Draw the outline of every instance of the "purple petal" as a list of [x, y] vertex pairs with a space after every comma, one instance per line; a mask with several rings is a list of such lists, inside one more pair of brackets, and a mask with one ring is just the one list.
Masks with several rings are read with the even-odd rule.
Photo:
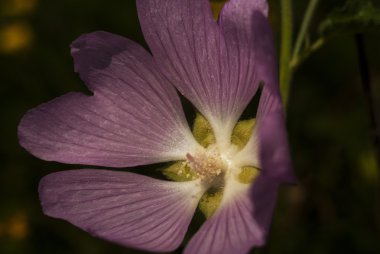
[[261, 12], [254, 12], [252, 20], [253, 18], [252, 28], [255, 34], [254, 38], [255, 52], [256, 69], [257, 75], [259, 80], [264, 82], [264, 84], [274, 93], [278, 90], [279, 86], [278, 73], [278, 59], [276, 51], [274, 35], [271, 28], [267, 18], [263, 16]]
[[[235, 40], [230, 39], [229, 31], [222, 32], [213, 17], [208, 0], [139, 0], [137, 4], [140, 22], [147, 42], [163, 72], [172, 82], [198, 109], [210, 121], [216, 135], [217, 141], [229, 136], [238, 118], [257, 90], [258, 82], [255, 82], [254, 71], [254, 61], [253, 54], [245, 48], [238, 50], [241, 45], [237, 45]], [[249, 40], [250, 46], [255, 43], [248, 38], [242, 44], [247, 45]], [[235, 37], [240, 42], [241, 37]], [[224, 34], [228, 37], [226, 42]]]
[[267, 1], [261, 0], [230, 0], [224, 5], [219, 17], [219, 24], [226, 39], [229, 52], [234, 52], [233, 57], [230, 56], [230, 62], [229, 66], [232, 67], [232, 71], [239, 74], [232, 83], [241, 84], [246, 86], [252, 83], [256, 84], [262, 79], [265, 83], [277, 76], [277, 66], [274, 39], [271, 28], [266, 17], [268, 13], [268, 6]]
[[263, 89], [261, 95], [259, 104], [256, 117], [258, 121], [262, 121], [260, 119], [265, 117], [268, 114], [275, 112], [283, 112], [283, 108], [280, 94], [278, 85], [272, 87], [266, 86], [264, 84]]
[[259, 158], [264, 175], [265, 174], [282, 182], [291, 183], [295, 183], [295, 177], [293, 172], [291, 158], [288, 141], [284, 114], [282, 109], [282, 105], [279, 92], [274, 92], [269, 87], [264, 87], [260, 100], [257, 119], [258, 119], [257, 137], [259, 145]]
[[248, 165], [258, 167], [260, 168], [262, 174], [273, 179], [280, 182], [291, 183], [295, 183], [295, 177], [292, 168], [291, 158], [287, 136], [284, 113], [283, 115], [281, 100], [279, 93], [273, 93], [268, 86], [264, 86], [261, 96], [257, 116], [257, 124], [247, 145], [236, 155], [236, 159], [240, 164], [238, 165], [243, 166]]
[[67, 163], [119, 167], [132, 166], [180, 159], [185, 158], [186, 153], [197, 145], [186, 122], [180, 101], [174, 87], [157, 71], [157, 67], [152, 58], [142, 47], [127, 39], [104, 32], [97, 32], [83, 35], [72, 44], [72, 52], [75, 62], [75, 68], [93, 92], [95, 96], [88, 96], [78, 93], [71, 93], [58, 98], [29, 111], [23, 118], [19, 126], [20, 144], [34, 155], [43, 159]]
[[252, 187], [243, 192], [234, 194], [227, 202], [223, 204], [215, 214], [203, 224], [199, 231], [193, 237], [185, 250], [185, 254], [231, 254], [229, 253], [239, 254], [248, 253], [251, 248], [255, 246], [262, 246], [265, 242], [269, 229], [277, 195], [277, 183], [269, 178], [259, 177], [254, 183]]
[[293, 183], [295, 182], [295, 177], [293, 173], [290, 153], [289, 149], [284, 117], [282, 111], [276, 111], [264, 116], [261, 120], [258, 128], [259, 150], [259, 157], [263, 173], [282, 182]]
[[87, 169], [66, 171], [50, 174], [41, 180], [39, 188], [41, 202], [45, 215], [66, 220], [86, 231], [96, 236], [128, 247], [161, 252], [175, 250], [181, 243], [195, 210], [200, 197], [203, 192], [198, 182], [173, 182], [158, 180], [137, 174], [104, 170], [96, 170]]
[[265, 244], [269, 232], [276, 203], [277, 199], [277, 195], [279, 183], [272, 178], [261, 175], [255, 180], [250, 190], [250, 198], [254, 205], [254, 217], [257, 224], [261, 231], [263, 241], [261, 245]]
[[267, 0], [230, 0], [225, 3], [219, 16], [219, 22], [221, 22], [221, 19], [231, 19], [227, 22], [231, 22], [230, 26], [234, 24], [239, 26], [243, 29], [249, 29], [249, 26], [252, 25], [250, 19], [253, 12], [257, 11], [261, 12], [264, 16], [268, 16], [268, 9], [269, 11]]
[[268, 9], [267, 1], [263, 0], [231, 0], [224, 5], [220, 14], [219, 23], [229, 46], [237, 46], [238, 56], [235, 63], [229, 65], [241, 67], [237, 71], [246, 76], [239, 77], [248, 82], [253, 82], [255, 78], [271, 86], [277, 86], [278, 82], [278, 66], [273, 32], [267, 19]]

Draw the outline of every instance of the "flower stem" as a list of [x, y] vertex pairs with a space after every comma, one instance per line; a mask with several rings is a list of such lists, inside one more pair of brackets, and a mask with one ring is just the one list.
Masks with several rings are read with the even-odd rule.
[[292, 0], [281, 0], [282, 18], [282, 38], [281, 45], [280, 68], [280, 88], [284, 106], [286, 109], [288, 100], [293, 74], [297, 66], [306, 58], [324, 44], [324, 39], [322, 38], [318, 40], [313, 44], [305, 49], [304, 52], [300, 52], [305, 41], [308, 30], [319, 0], [310, 0], [304, 16], [300, 30], [298, 34], [293, 52], [292, 51], [292, 35], [293, 31], [292, 22]]
[[292, 0], [281, 0], [281, 19], [282, 23], [281, 32], [281, 44], [280, 67], [280, 89], [283, 101], [284, 107], [286, 107], [287, 103], [290, 86], [291, 76], [292, 75], [291, 71], [290, 66], [292, 47], [292, 39], [293, 29], [292, 22], [293, 18], [292, 11]]
[[292, 60], [293, 59], [297, 58], [299, 54], [307, 32], [309, 28], [311, 19], [313, 15], [319, 0], [310, 0], [304, 16], [302, 24], [299, 32], [297, 37], [294, 49], [292, 56]]
[[380, 167], [380, 119], [378, 118], [378, 114], [376, 114], [375, 104], [372, 90], [370, 74], [369, 70], [367, 57], [365, 49], [364, 40], [363, 34], [356, 34], [355, 37], [357, 50], [361, 77], [361, 81], [366, 100], [368, 104], [370, 117], [371, 130], [373, 141], [374, 147], [376, 151], [376, 155], [378, 164]]
[[312, 54], [318, 50], [325, 44], [326, 40], [324, 37], [320, 37], [315, 41], [314, 42], [309, 44], [306, 49], [299, 53], [297, 57], [293, 58], [292, 59], [290, 64], [291, 66], [292, 71], [294, 72], [300, 64], [301, 64]]

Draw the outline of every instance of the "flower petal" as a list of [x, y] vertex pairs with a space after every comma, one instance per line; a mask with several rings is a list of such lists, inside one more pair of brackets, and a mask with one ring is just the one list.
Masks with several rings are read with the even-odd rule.
[[264, 86], [260, 100], [257, 116], [257, 124], [247, 145], [236, 155], [236, 159], [241, 167], [248, 165], [258, 167], [262, 169], [261, 173], [272, 178], [276, 179], [280, 182], [293, 183], [295, 182], [295, 177], [292, 168], [291, 158], [289, 148], [285, 123], [285, 119], [283, 114], [281, 101], [279, 93], [274, 93], [266, 86]]
[[185, 254], [231, 254], [229, 253], [239, 254], [248, 253], [251, 248], [255, 246], [261, 246], [265, 243], [271, 222], [271, 218], [274, 210], [277, 193], [278, 184], [271, 179], [260, 176], [256, 180], [250, 189], [247, 185], [238, 187], [239, 191], [234, 188], [231, 193], [225, 195], [220, 207], [214, 215], [206, 221], [190, 241], [185, 250]]
[[263, 170], [263, 174], [267, 174], [269, 176], [277, 179], [282, 182], [291, 183], [295, 183], [295, 177], [293, 173], [290, 153], [289, 149], [284, 116], [282, 111], [276, 111], [266, 115], [262, 120], [258, 129], [258, 137], [260, 146], [259, 149], [259, 156], [261, 165]]
[[268, 9], [269, 11], [267, 0], [228, 0], [224, 5], [221, 12], [219, 16], [219, 20], [225, 18], [232, 19], [230, 22], [240, 25], [242, 29], [248, 29], [252, 25], [250, 19], [253, 12], [257, 11], [261, 12], [264, 16], [268, 16]]
[[41, 180], [39, 188], [41, 202], [45, 215], [66, 220], [86, 231], [98, 237], [129, 247], [153, 251], [171, 251], [177, 248], [181, 243], [185, 234], [203, 191], [198, 181], [184, 182], [173, 182], [158, 180], [137, 174], [104, 170], [96, 170], [86, 169], [84, 170], [73, 170], [54, 173], [46, 176]]
[[271, 86], [276, 86], [278, 83], [278, 67], [274, 36], [267, 18], [268, 10], [268, 5], [266, 0], [231, 0], [224, 5], [219, 17], [219, 23], [226, 39], [228, 45], [236, 45], [239, 53], [238, 62], [229, 66], [241, 66], [239, 72], [248, 76], [241, 78], [247, 82], [252, 82], [254, 81], [249, 74], [255, 74], [255, 78]]
[[244, 69], [237, 71], [242, 74], [247, 73], [255, 73], [255, 79], [250, 78], [245, 81], [248, 83], [257, 79], [274, 88], [278, 88], [278, 66], [274, 34], [267, 18], [269, 9], [267, 0], [230, 0], [224, 5], [220, 14], [218, 22], [225, 38], [228, 46], [234, 45], [238, 52], [238, 58], [236, 63], [229, 63], [231, 67], [239, 66]]
[[280, 94], [271, 88], [266, 87], [263, 91], [260, 100], [257, 119], [258, 119], [257, 137], [259, 146], [259, 158], [263, 171], [262, 173], [277, 179], [281, 182], [291, 183], [295, 183], [296, 179], [293, 172], [291, 158], [288, 141], [284, 114], [282, 108], [282, 104]]
[[[255, 82], [253, 67], [254, 60], [253, 55], [247, 48], [243, 48], [229, 37], [227, 43], [220, 28], [213, 17], [208, 0], [170, 0], [166, 1], [154, 0], [138, 0], [137, 4], [139, 17], [144, 35], [149, 46], [162, 71], [172, 82], [198, 109], [207, 119], [213, 128], [218, 143], [230, 143], [229, 138], [236, 123], [242, 112], [257, 90], [258, 82]], [[243, 44], [248, 45], [249, 37]], [[229, 35], [230, 31], [224, 31]], [[238, 36], [237, 40], [242, 39]]]
[[189, 150], [195, 149], [198, 145], [192, 135], [185, 118], [178, 95], [175, 90], [159, 72], [151, 56], [140, 46], [125, 38], [104, 32], [97, 32], [83, 35], [72, 44], [72, 52], [75, 62], [75, 67], [95, 96], [88, 96], [78, 93], [71, 93], [58, 98], [29, 111], [23, 118], [19, 126], [20, 144], [34, 155], [43, 159], [67, 163], [119, 167], [132, 166], [180, 159], [184, 158]]

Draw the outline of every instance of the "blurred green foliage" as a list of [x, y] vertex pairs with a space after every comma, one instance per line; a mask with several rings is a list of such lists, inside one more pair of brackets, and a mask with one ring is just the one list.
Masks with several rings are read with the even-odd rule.
[[[379, 182], [380, 176], [369, 131], [369, 116], [367, 106], [361, 86], [354, 38], [347, 34], [332, 39], [300, 66], [295, 75], [289, 101], [288, 120], [289, 135], [295, 170], [300, 183], [293, 187], [283, 187], [280, 191], [279, 200], [267, 246], [253, 252], [263, 254], [326, 253], [365, 254], [380, 253], [380, 193]], [[2, 136], [0, 140], [0, 253], [70, 253], [74, 254], [129, 253], [144, 253], [123, 248], [92, 237], [66, 222], [44, 216], [39, 205], [37, 190], [39, 179], [50, 172], [81, 167], [42, 161], [30, 155], [18, 145], [16, 130], [19, 120], [27, 110], [70, 91], [86, 91], [84, 84], [74, 72], [68, 45], [81, 34], [98, 30], [104, 30], [125, 36], [145, 45], [136, 14], [134, 1], [116, 0], [100, 1], [86, 0], [0, 0], [0, 7], [0, 132]], [[378, 112], [380, 99], [380, 38], [379, 33], [365, 33], [366, 46], [368, 52]], [[318, 25], [333, 8], [344, 5], [342, 0], [321, 1], [311, 31], [317, 31]], [[279, 1], [272, 0], [270, 20], [279, 39], [280, 18]], [[295, 27], [299, 27], [307, 1], [295, 1]], [[198, 226], [196, 222], [189, 228], [192, 233]]]
[[375, 8], [370, 0], [348, 0], [345, 5], [339, 8], [334, 9], [323, 22], [319, 25], [319, 31], [322, 35], [326, 36], [331, 35], [335, 35], [339, 33], [359, 33], [365, 31], [369, 31], [374, 30], [380, 32], [380, 9]]

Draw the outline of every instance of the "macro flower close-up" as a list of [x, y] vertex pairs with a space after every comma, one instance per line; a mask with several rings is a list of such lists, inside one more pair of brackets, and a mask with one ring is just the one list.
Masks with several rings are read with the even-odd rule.
[[[86, 166], [86, 168], [51, 173], [40, 180], [39, 195], [45, 215], [65, 220], [97, 237], [131, 248], [155, 252], [170, 252], [180, 247], [197, 208], [204, 214], [205, 221], [184, 248], [184, 253], [248, 253], [251, 249], [265, 244], [268, 234], [276, 201], [278, 187], [282, 183], [294, 183], [295, 179], [292, 170], [278, 81], [278, 66], [273, 34], [267, 19], [268, 5], [265, 0], [229, 0], [223, 7], [216, 22], [208, 0], [137, 0], [136, 5], [142, 31], [150, 52], [133, 41], [107, 32], [100, 31], [82, 35], [70, 45], [76, 71], [91, 92], [91, 95], [77, 92], [68, 93], [28, 111], [21, 120], [18, 129], [19, 142], [30, 153], [43, 160]], [[163, 174], [159, 178], [128, 172], [127, 168], [151, 164]], [[191, 102], [196, 112], [189, 126], [179, 94]], [[254, 97], [259, 99], [256, 114], [243, 119], [242, 114]]]

